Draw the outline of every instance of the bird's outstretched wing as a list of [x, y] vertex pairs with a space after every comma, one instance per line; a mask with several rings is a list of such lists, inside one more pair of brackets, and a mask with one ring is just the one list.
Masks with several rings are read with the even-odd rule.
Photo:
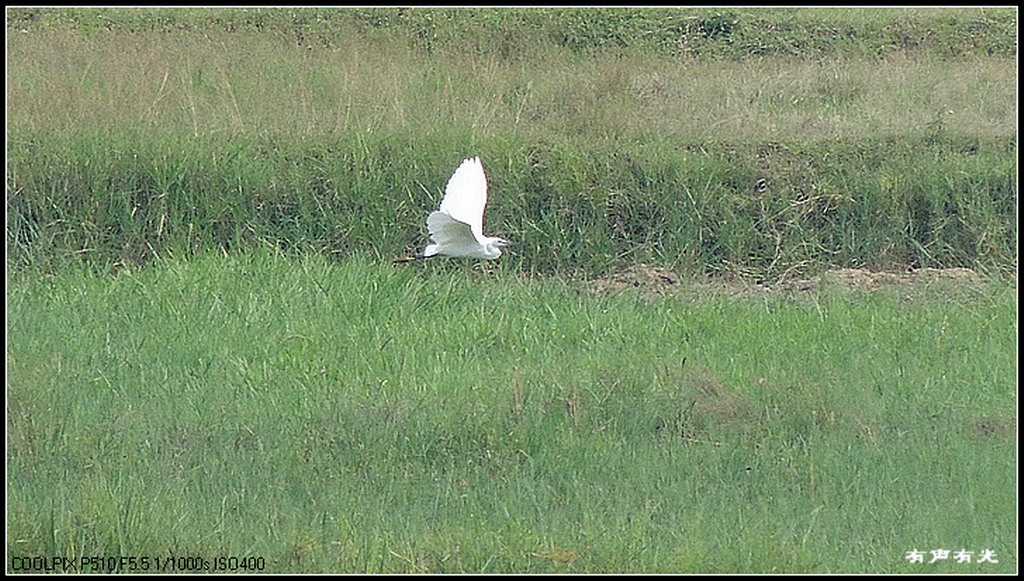
[[487, 200], [487, 181], [479, 157], [472, 157], [464, 160], [448, 181], [445, 195], [440, 206], [440, 212], [447, 214], [456, 220], [469, 225], [474, 238], [482, 243], [484, 238], [482, 225], [484, 212]]
[[435, 211], [428, 216], [427, 223], [431, 241], [424, 251], [424, 255], [429, 257], [437, 253], [443, 248], [446, 254], [454, 256], [470, 256], [479, 246], [475, 238], [470, 225], [462, 221], [454, 219], [448, 214], [440, 211]]

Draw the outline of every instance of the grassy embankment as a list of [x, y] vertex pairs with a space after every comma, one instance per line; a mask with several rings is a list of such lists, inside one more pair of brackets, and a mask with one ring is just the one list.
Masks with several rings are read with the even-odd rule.
[[[12, 555], [91, 556], [263, 557], [272, 571], [705, 572], [1007, 572], [1015, 570], [1015, 292], [1002, 283], [932, 291], [909, 298], [898, 293], [813, 294], [804, 300], [643, 300], [633, 295], [592, 296], [567, 277], [532, 278], [528, 273], [590, 274], [644, 259], [692, 271], [747, 272], [768, 278], [829, 265], [969, 265], [994, 272], [1015, 272], [1015, 187], [1012, 60], [979, 19], [1005, 24], [1005, 13], [962, 11], [750, 11], [695, 27], [692, 44], [623, 47], [582, 34], [540, 42], [487, 43], [489, 25], [380, 12], [378, 27], [332, 24], [318, 11], [299, 24], [272, 10], [257, 27], [234, 11], [220, 21], [115, 18], [109, 32], [80, 21], [78, 33], [44, 15], [10, 39], [10, 95], [8, 357], [8, 550]], [[398, 269], [383, 261], [420, 244], [422, 215], [434, 204], [455, 161], [481, 154], [494, 184], [487, 229], [520, 240], [519, 250], [487, 272], [459, 262]], [[994, 550], [1000, 563], [910, 565], [902, 556], [909, 550]], [[613, 21], [566, 14], [559, 30], [597, 30]], [[903, 46], [882, 43], [894, 31], [937, 30]], [[741, 56], [744, 39], [776, 47], [765, 56]], [[824, 40], [835, 29], [850, 30], [849, 41]]]
[[487, 227], [521, 244], [508, 260], [516, 270], [589, 276], [638, 262], [651, 262], [689, 272], [738, 272], [769, 280], [837, 265], [881, 268], [966, 266], [995, 273], [1015, 270], [1016, 143], [1013, 11], [751, 11], [722, 15], [716, 12], [650, 10], [613, 18], [600, 11], [453, 11], [370, 12], [221, 11], [221, 19], [202, 20], [198, 13], [114, 11], [108, 19], [79, 17], [77, 30], [41, 16], [10, 36], [10, 245], [16, 266], [86, 260], [99, 267], [208, 248], [243, 249], [261, 241], [284, 248], [393, 258], [422, 244], [422, 216], [437, 204], [445, 180], [463, 156], [482, 155], [493, 186]]

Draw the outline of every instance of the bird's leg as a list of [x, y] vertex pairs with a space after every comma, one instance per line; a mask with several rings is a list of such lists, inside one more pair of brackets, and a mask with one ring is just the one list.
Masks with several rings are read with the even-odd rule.
[[439, 254], [429, 256], [421, 255], [415, 255], [417, 256], [399, 258], [392, 260], [392, 264], [407, 263], [415, 261], [422, 260], [439, 256]]

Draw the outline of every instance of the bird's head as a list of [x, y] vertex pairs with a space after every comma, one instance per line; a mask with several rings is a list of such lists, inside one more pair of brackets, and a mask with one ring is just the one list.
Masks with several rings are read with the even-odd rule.
[[501, 248], [513, 244], [509, 241], [499, 237], [487, 237], [483, 246], [484, 248], [485, 257], [489, 259], [497, 259], [502, 253]]

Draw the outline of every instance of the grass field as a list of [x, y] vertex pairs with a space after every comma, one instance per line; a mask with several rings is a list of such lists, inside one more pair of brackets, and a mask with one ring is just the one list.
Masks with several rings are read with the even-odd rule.
[[[20, 9], [7, 12], [7, 544], [9, 572], [40, 569], [53, 558], [71, 559], [78, 571], [158, 571], [598, 573], [990, 573], [1016, 572], [1016, 264], [1017, 258], [1016, 9], [119, 9]], [[423, 248], [426, 217], [459, 160], [480, 154], [492, 187], [485, 229], [517, 243], [497, 262], [439, 260], [396, 266], [389, 260]], [[852, 290], [796, 283], [835, 268], [967, 267], [981, 274], [961, 281]], [[665, 269], [689, 291], [668, 296], [593, 282], [644, 262]], [[713, 292], [737, 279], [765, 293]], [[924, 564], [904, 558], [923, 550]]]
[[[816, 295], [812, 301], [715, 299], [644, 301], [632, 293], [592, 296], [561, 280], [530, 280], [506, 271], [482, 272], [462, 264], [418, 269], [352, 259], [339, 267], [317, 258], [290, 260], [263, 252], [239, 257], [210, 256], [104, 277], [74, 272], [26, 283], [9, 292], [8, 548], [12, 554], [86, 556], [100, 554], [264, 557], [271, 571], [463, 572], [1012, 571], [1015, 566], [1014, 292], [1006, 286], [907, 301], [894, 294]], [[902, 557], [911, 549], [995, 550], [1000, 564], [910, 565]]]

